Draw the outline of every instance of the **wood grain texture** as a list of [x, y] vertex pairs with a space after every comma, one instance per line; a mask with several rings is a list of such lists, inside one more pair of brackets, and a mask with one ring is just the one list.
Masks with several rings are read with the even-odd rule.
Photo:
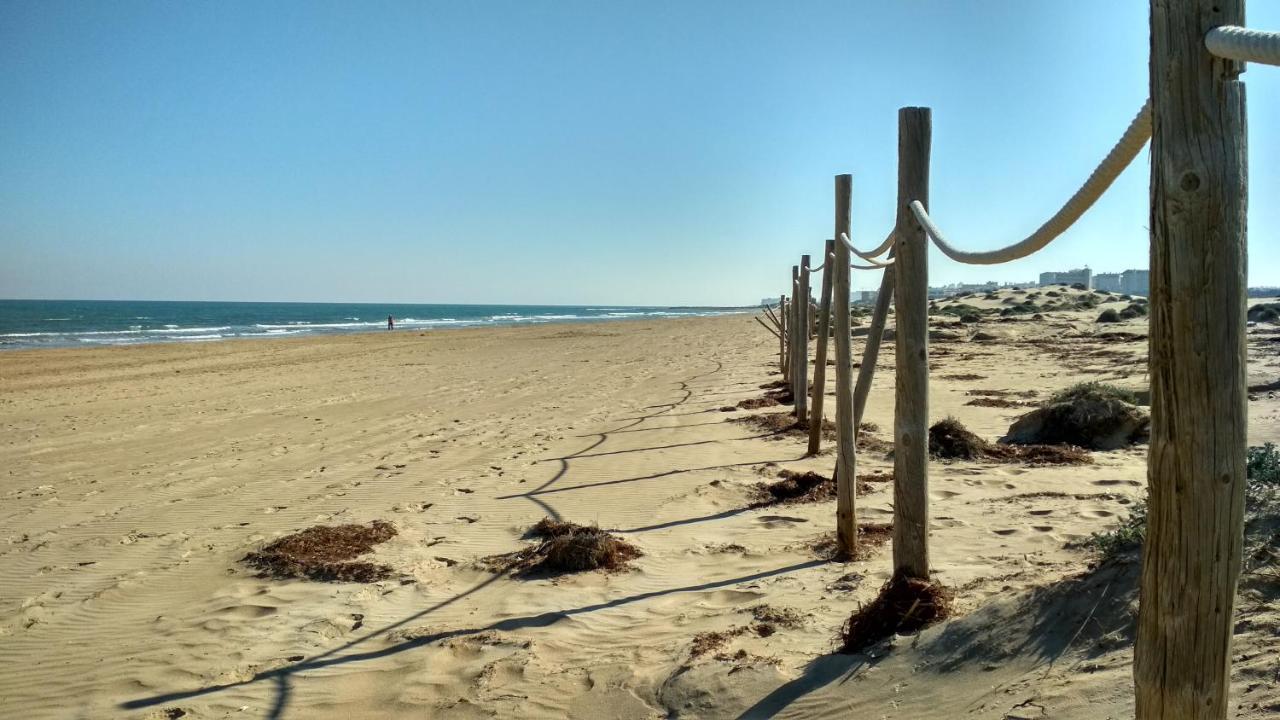
[[1148, 526], [1143, 562], [1134, 668], [1137, 719], [1144, 720], [1227, 718], [1234, 598], [1241, 561], [1247, 415], [1245, 360], [1247, 167], [1244, 87], [1236, 78], [1237, 64], [1212, 57], [1202, 39], [1215, 26], [1244, 23], [1244, 0], [1153, 0], [1151, 7], [1151, 92], [1154, 127], [1151, 155], [1151, 266], [1150, 372], [1152, 383]]
[[789, 382], [793, 400], [793, 414], [800, 419], [800, 405], [798, 401], [800, 386], [799, 376], [801, 372], [800, 346], [803, 341], [800, 289], [799, 265], [792, 265], [792, 297], [790, 308], [789, 324], [792, 329], [790, 341], [791, 343], [789, 361], [790, 371]]
[[808, 354], [809, 344], [810, 306], [809, 271], [811, 256], [802, 254], [799, 277], [798, 275], [799, 287], [797, 309], [799, 316], [798, 328], [803, 331], [798, 335], [797, 352], [797, 392], [795, 396], [796, 417], [802, 423], [808, 419]]
[[[873, 380], [886, 322], [888, 308], [893, 299], [895, 283], [895, 268], [891, 266], [884, 269], [864, 348], [854, 393], [854, 415], [856, 423], [860, 427], [871, 385]], [[896, 247], [890, 249], [888, 257], [893, 258], [896, 253]]]
[[787, 297], [785, 294], [780, 296], [779, 309], [779, 319], [781, 323], [780, 358], [780, 374], [789, 381], [790, 366], [789, 355], [790, 350], [789, 341], [790, 341], [789, 334]]
[[824, 252], [824, 263], [817, 315], [817, 334], [815, 350], [815, 359], [811, 397], [811, 418], [807, 450], [808, 455], [816, 455], [821, 449], [821, 424], [823, 419], [826, 381], [826, 367], [830, 329], [830, 322], [833, 262], [830, 258], [833, 252], [834, 240], [826, 240]]
[[893, 538], [893, 566], [896, 574], [925, 579], [929, 578], [928, 531], [928, 291], [927, 236], [908, 206], [917, 199], [928, 208], [931, 113], [928, 108], [907, 107], [899, 110], [899, 150], [897, 235], [895, 264], [896, 352], [894, 527]]
[[[834, 247], [833, 304], [836, 371], [836, 402], [837, 456], [835, 469], [837, 485], [837, 512], [836, 521], [837, 551], [841, 556], [852, 557], [857, 547], [855, 496], [856, 461], [854, 414], [853, 415], [850, 318], [850, 253], [843, 242], [835, 242]], [[851, 232], [851, 203], [852, 181], [851, 175], [844, 174], [835, 177], [835, 238]]]

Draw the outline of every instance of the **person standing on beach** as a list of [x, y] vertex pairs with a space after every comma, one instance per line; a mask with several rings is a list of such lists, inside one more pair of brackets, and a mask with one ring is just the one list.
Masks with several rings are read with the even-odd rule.
[[387, 331], [393, 330], [394, 326], [394, 321], [392, 316], [388, 314], [387, 323]]

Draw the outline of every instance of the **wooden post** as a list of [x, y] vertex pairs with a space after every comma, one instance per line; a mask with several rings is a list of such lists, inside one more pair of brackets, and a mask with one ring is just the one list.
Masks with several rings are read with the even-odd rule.
[[817, 335], [811, 400], [809, 433], [807, 453], [813, 456], [819, 452], [821, 443], [821, 428], [824, 412], [825, 388], [825, 372], [828, 350], [828, 337], [830, 329], [830, 320], [832, 285], [832, 272], [834, 263], [830, 258], [833, 252], [834, 241], [827, 239], [824, 252], [824, 263], [817, 318]]
[[835, 177], [835, 236], [833, 270], [833, 288], [831, 302], [834, 309], [834, 336], [836, 367], [836, 401], [837, 455], [835, 471], [837, 486], [837, 509], [836, 522], [837, 552], [842, 558], [853, 558], [857, 548], [856, 510], [855, 506], [856, 464], [855, 432], [853, 416], [850, 317], [850, 253], [844, 243], [839, 241], [840, 235], [851, 233], [851, 205], [852, 177], [846, 173]]
[[795, 397], [797, 419], [801, 423], [806, 423], [808, 416], [808, 351], [810, 318], [809, 305], [810, 287], [808, 270], [811, 260], [810, 255], [802, 255], [799, 277], [799, 289], [797, 307], [800, 317], [797, 326], [801, 331], [798, 337], [798, 391]]
[[899, 110], [898, 214], [895, 225], [897, 254], [895, 260], [896, 356], [894, 524], [893, 537], [893, 564], [895, 574], [924, 579], [929, 578], [927, 537], [928, 533], [928, 303], [927, 236], [909, 208], [909, 203], [916, 200], [928, 207], [931, 114], [928, 108], [907, 107]]
[[790, 378], [791, 364], [787, 360], [787, 352], [791, 350], [787, 346], [787, 295], [780, 295], [778, 298], [778, 323], [782, 324], [781, 330], [783, 335], [778, 342], [778, 372], [782, 373], [782, 378]]
[[799, 375], [801, 371], [800, 364], [800, 345], [803, 341], [803, 337], [800, 293], [799, 265], [793, 265], [792, 270], [792, 293], [789, 322], [791, 329], [791, 350], [789, 356], [789, 364], [791, 372], [789, 378], [793, 402], [793, 413], [798, 420], [800, 416], [800, 403], [799, 398], [800, 388]]
[[[877, 362], [887, 316], [887, 311], [895, 291], [894, 267], [890, 266], [882, 271], [882, 278], [865, 343], [854, 394], [854, 415], [855, 421], [860, 427]], [[890, 250], [888, 257], [893, 258], [897, 252], [895, 248]]]
[[1219, 720], [1227, 717], [1234, 600], [1241, 563], [1247, 417], [1246, 378], [1246, 230], [1247, 175], [1245, 91], [1236, 75], [1242, 65], [1212, 57], [1204, 46], [1205, 33], [1216, 26], [1245, 24], [1244, 0], [1153, 0], [1151, 7], [1150, 88], [1153, 116], [1151, 155], [1150, 366], [1152, 404], [1148, 470], [1148, 528], [1144, 547], [1134, 671], [1138, 720]]

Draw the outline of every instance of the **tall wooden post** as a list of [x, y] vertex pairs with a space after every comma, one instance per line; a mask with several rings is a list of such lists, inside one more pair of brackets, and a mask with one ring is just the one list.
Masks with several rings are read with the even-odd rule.
[[1244, 25], [1244, 0], [1153, 0], [1151, 7], [1150, 87], [1153, 115], [1151, 157], [1150, 366], [1152, 406], [1148, 470], [1148, 527], [1144, 550], [1134, 668], [1138, 720], [1217, 720], [1227, 717], [1234, 598], [1241, 564], [1247, 416], [1246, 379], [1246, 219], [1247, 183], [1245, 91], [1236, 75], [1241, 65], [1212, 57], [1203, 45], [1206, 32], [1219, 25]]
[[789, 357], [789, 363], [791, 371], [789, 378], [793, 402], [793, 413], [798, 420], [800, 416], [800, 403], [799, 398], [800, 388], [799, 375], [801, 371], [800, 364], [800, 345], [804, 341], [802, 326], [799, 269], [799, 265], [792, 265], [792, 293], [789, 322], [791, 329], [791, 349]]
[[838, 555], [847, 558], [854, 557], [857, 545], [855, 497], [856, 477], [856, 463], [855, 432], [853, 416], [850, 317], [850, 253], [844, 243], [838, 240], [842, 233], [848, 235], [851, 231], [851, 205], [852, 177], [846, 173], [835, 177], [835, 236], [833, 268], [833, 289], [831, 301], [833, 306], [836, 371], [836, 400], [837, 456], [836, 462], [837, 500], [836, 530]]
[[817, 332], [813, 381], [811, 395], [810, 422], [807, 454], [814, 455], [819, 452], [821, 443], [821, 428], [824, 412], [825, 388], [825, 370], [828, 352], [828, 337], [830, 329], [833, 261], [832, 257], [834, 240], [827, 240], [825, 246], [823, 271], [817, 316]]
[[790, 379], [790, 364], [789, 360], [790, 346], [787, 301], [787, 297], [785, 294], [780, 296], [779, 309], [779, 321], [781, 325], [780, 368], [780, 372], [789, 385]]
[[931, 113], [929, 108], [906, 107], [899, 110], [899, 153], [895, 273], [896, 341], [895, 453], [893, 564], [895, 574], [924, 579], [929, 578], [928, 555], [928, 452], [927, 441], [928, 407], [928, 300], [927, 236], [908, 206], [917, 199], [928, 208]]
[[798, 371], [797, 376], [798, 392], [795, 397], [797, 418], [800, 423], [806, 422], [808, 417], [808, 354], [810, 315], [809, 308], [810, 287], [808, 270], [811, 260], [810, 255], [802, 255], [799, 277], [799, 289], [797, 306], [800, 317], [797, 327], [800, 331], [798, 347]]
[[[874, 376], [888, 311], [895, 289], [894, 266], [883, 269], [881, 281], [864, 346], [861, 364], [854, 393], [854, 415], [856, 423], [861, 424], [871, 384]], [[896, 254], [896, 248], [890, 250], [888, 257], [893, 258]]]

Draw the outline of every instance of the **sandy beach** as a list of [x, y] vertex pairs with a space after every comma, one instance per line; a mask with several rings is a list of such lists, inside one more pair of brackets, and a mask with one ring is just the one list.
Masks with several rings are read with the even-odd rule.
[[[755, 488], [785, 470], [831, 474], [833, 456], [804, 457], [804, 439], [736, 420], [788, 408], [734, 409], [776, 378], [777, 342], [748, 316], [0, 353], [0, 716], [17, 718], [734, 717], [1011, 718], [1132, 718], [1132, 620], [1136, 563], [1099, 566], [1079, 541], [1116, 525], [1145, 491], [1146, 446], [1093, 453], [1090, 465], [1049, 466], [973, 461], [933, 462], [930, 479], [932, 562], [936, 579], [955, 590], [952, 619], [868, 655], [833, 654], [841, 624], [889, 578], [888, 546], [870, 548], [864, 560], [834, 563], [821, 549], [833, 527], [834, 501], [758, 506]], [[951, 416], [993, 441], [1027, 405], [1081, 379], [1146, 387], [1146, 319], [1102, 326], [1091, 311], [981, 324], [981, 334], [955, 329], [940, 315], [931, 347], [931, 419]], [[397, 533], [368, 556], [395, 572], [373, 584], [264, 579], [240, 562], [247, 552], [304, 527], [376, 521], [391, 522]], [[528, 579], [490, 571], [479, 560], [526, 547], [525, 531], [544, 516], [598, 526], [630, 541], [643, 553], [623, 571]], [[1232, 701], [1239, 718], [1275, 717], [1280, 708], [1280, 609], [1246, 577], [1239, 596]], [[859, 455], [859, 522], [892, 520], [891, 461], [882, 447]], [[893, 351], [887, 342], [867, 409], [872, 440], [892, 441]], [[1280, 399], [1264, 388], [1250, 404], [1250, 444], [1280, 440]], [[1280, 374], [1276, 335], [1251, 335], [1250, 383], [1266, 384]], [[1010, 408], [970, 404], [980, 397], [1004, 397]]]

